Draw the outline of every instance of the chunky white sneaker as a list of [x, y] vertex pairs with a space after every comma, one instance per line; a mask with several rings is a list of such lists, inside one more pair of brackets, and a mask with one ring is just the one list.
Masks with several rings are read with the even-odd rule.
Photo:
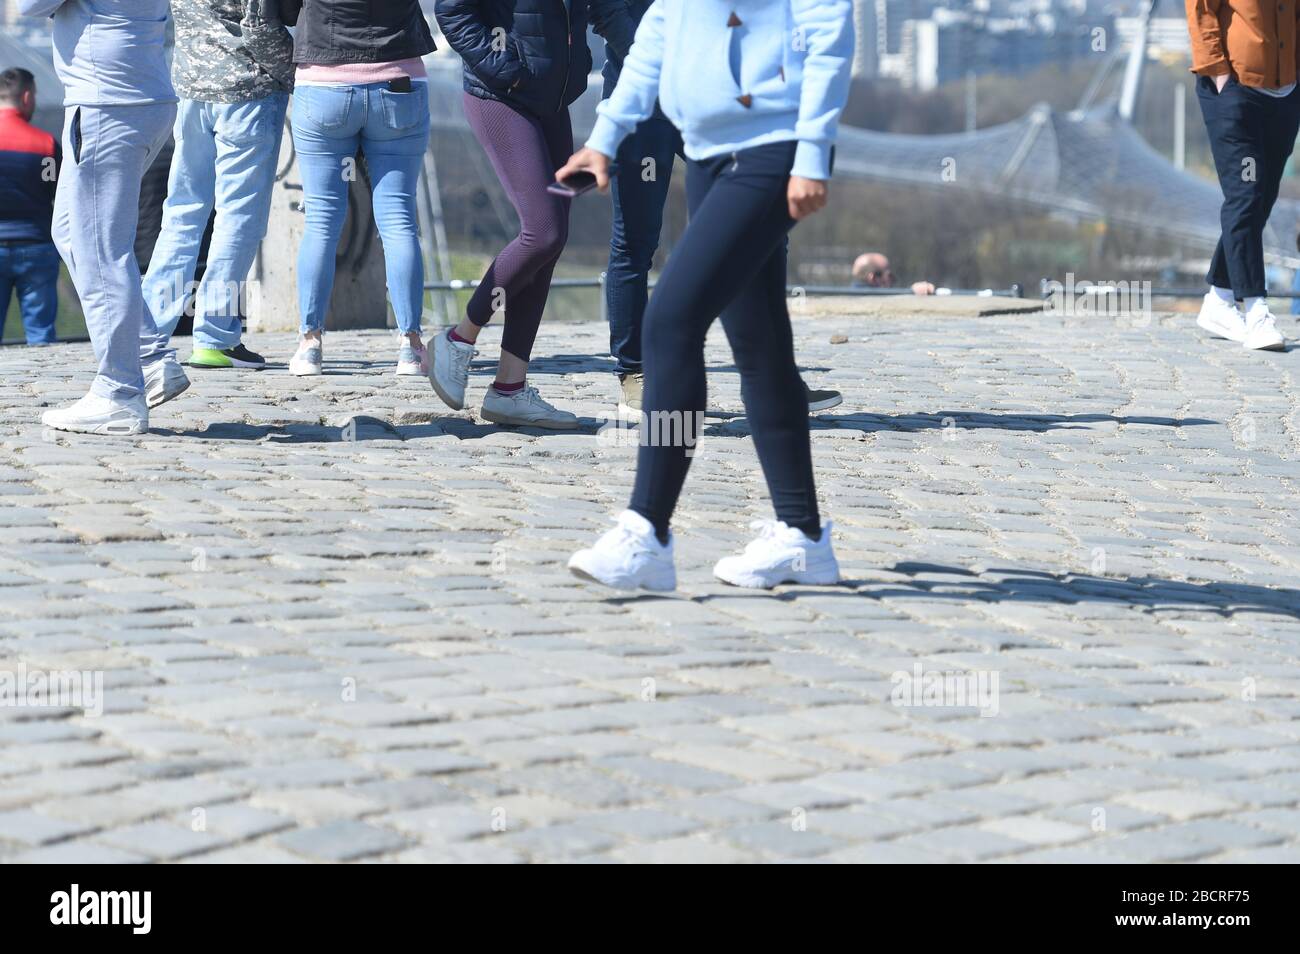
[[427, 348], [423, 345], [417, 346], [411, 345], [408, 341], [404, 341], [400, 347], [396, 372], [397, 376], [427, 376], [429, 371], [429, 364]]
[[90, 393], [69, 407], [45, 411], [42, 417], [42, 425], [58, 430], [96, 434], [125, 436], [142, 434], [148, 431], [148, 409], [143, 394], [126, 400], [106, 398]]
[[446, 405], [455, 410], [463, 409], [465, 392], [468, 381], [470, 362], [478, 352], [471, 344], [450, 340], [448, 328], [435, 334], [430, 355], [428, 377], [433, 390]]
[[301, 341], [296, 352], [290, 360], [288, 369], [293, 376], [317, 376], [322, 374], [323, 356], [323, 342], [315, 339]]
[[1196, 323], [1199, 327], [1219, 337], [1238, 342], [1244, 341], [1246, 334], [1246, 322], [1234, 303], [1228, 303], [1212, 291], [1205, 295]]
[[660, 544], [649, 521], [635, 512], [628, 510], [615, 517], [616, 526], [602, 535], [592, 547], [574, 552], [568, 563], [568, 568], [576, 577], [619, 589], [629, 590], [642, 589], [661, 592], [675, 590], [676, 578], [673, 557], [673, 540], [671, 536], [667, 545]]
[[484, 420], [502, 425], [527, 426], [564, 430], [577, 428], [580, 422], [576, 415], [556, 408], [540, 397], [535, 388], [527, 386], [509, 394], [503, 394], [491, 386], [485, 395], [480, 415]]
[[821, 538], [814, 542], [800, 530], [773, 519], [751, 522], [751, 528], [759, 531], [758, 537], [748, 545], [742, 554], [723, 558], [715, 565], [714, 575], [724, 582], [738, 586], [768, 589], [782, 583], [796, 583], [822, 585], [838, 583], [840, 577], [838, 564], [831, 545], [832, 524], [828, 521], [823, 524]]
[[190, 387], [191, 382], [174, 355], [168, 354], [144, 366], [144, 393], [147, 407], [154, 408], [177, 397]]
[[1261, 312], [1257, 310], [1247, 315], [1245, 334], [1241, 344], [1244, 349], [1256, 350], [1286, 351], [1285, 338], [1276, 327], [1275, 318], [1266, 308]]

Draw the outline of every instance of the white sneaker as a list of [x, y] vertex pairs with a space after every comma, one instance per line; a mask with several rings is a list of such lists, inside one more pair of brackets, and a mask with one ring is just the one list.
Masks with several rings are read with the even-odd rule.
[[430, 353], [428, 376], [433, 390], [445, 404], [455, 410], [463, 409], [465, 392], [468, 381], [470, 362], [478, 352], [471, 344], [450, 340], [449, 329], [442, 329], [435, 335]]
[[1286, 351], [1285, 338], [1276, 327], [1274, 316], [1266, 309], [1251, 312], [1245, 324], [1245, 334], [1242, 340], [1242, 348], [1250, 350]]
[[1238, 342], [1244, 341], [1246, 336], [1246, 323], [1235, 304], [1226, 302], [1212, 291], [1205, 295], [1196, 323], [1199, 327], [1219, 337]]
[[396, 372], [397, 376], [428, 376], [429, 366], [428, 352], [426, 346], [422, 344], [417, 347], [404, 340], [400, 346]]
[[821, 538], [816, 541], [809, 539], [802, 531], [772, 519], [751, 522], [751, 528], [759, 531], [759, 536], [747, 546], [742, 554], [723, 558], [715, 565], [714, 575], [724, 582], [738, 586], [767, 589], [782, 583], [796, 583], [822, 585], [838, 583], [840, 577], [838, 564], [831, 545], [832, 524], [828, 521], [823, 524]]
[[311, 339], [300, 342], [298, 349], [289, 362], [289, 370], [292, 375], [299, 376], [317, 376], [322, 374], [323, 356], [323, 341], [316, 339]]
[[673, 557], [673, 540], [671, 536], [667, 545], [660, 544], [649, 521], [633, 511], [627, 510], [615, 517], [616, 526], [602, 535], [592, 547], [574, 552], [568, 563], [568, 568], [576, 577], [619, 589], [631, 590], [640, 589], [662, 592], [675, 590], [676, 578]]
[[161, 358], [144, 366], [144, 393], [147, 407], [154, 408], [177, 397], [188, 389], [191, 383], [180, 364], [172, 354], [166, 354]]
[[148, 410], [143, 393], [127, 400], [104, 398], [91, 392], [69, 407], [45, 411], [42, 417], [42, 425], [58, 430], [96, 434], [128, 436], [142, 434], [148, 431]]
[[556, 408], [540, 397], [535, 388], [527, 386], [510, 394], [502, 394], [493, 387], [489, 388], [484, 398], [480, 416], [485, 420], [493, 423], [516, 426], [529, 426], [562, 430], [578, 428], [580, 422], [576, 415]]

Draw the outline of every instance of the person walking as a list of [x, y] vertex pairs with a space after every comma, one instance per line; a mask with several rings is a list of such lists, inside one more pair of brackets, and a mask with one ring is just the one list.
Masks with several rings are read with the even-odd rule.
[[54, 206], [52, 234], [78, 293], [98, 368], [89, 393], [68, 408], [47, 410], [41, 421], [51, 429], [132, 436], [148, 430], [147, 388], [152, 394], [163, 388], [166, 362], [157, 359], [141, 365], [141, 335], [151, 320], [144, 302], [134, 248], [142, 176], [168, 137], [176, 112], [176, 98], [169, 77], [165, 52], [168, 0], [19, 0], [22, 14], [53, 17], [54, 66], [65, 88], [64, 155]]
[[437, 396], [452, 409], [463, 409], [474, 346], [481, 331], [495, 315], [504, 322], [496, 377], [482, 399], [481, 418], [497, 424], [562, 429], [578, 427], [578, 417], [549, 403], [527, 381], [528, 364], [549, 294], [552, 275], [568, 238], [570, 199], [548, 192], [556, 170], [574, 151], [568, 106], [585, 91], [592, 61], [586, 42], [588, 2], [576, 0], [437, 0], [434, 13], [445, 37], [463, 61], [465, 115], [520, 218], [520, 232], [493, 260], [470, 299], [459, 324], [434, 336], [429, 379]]
[[[610, 337], [610, 352], [620, 385], [619, 414], [625, 420], [640, 420], [644, 382], [641, 339], [648, 296], [648, 278], [659, 243], [675, 157], [686, 159], [681, 134], [656, 103], [653, 113], [624, 138], [611, 166], [611, 189], [613, 220], [610, 252], [604, 286]], [[638, 24], [653, 0], [592, 0], [591, 13], [596, 32], [607, 39], [603, 98], [608, 99], [616, 87], [623, 62], [631, 47]], [[826, 410], [842, 404], [842, 395], [833, 389], [807, 389], [809, 412]]]
[[265, 368], [265, 359], [242, 344], [242, 306], [246, 279], [266, 229], [287, 104], [293, 78], [292, 39], [279, 17], [278, 0], [171, 0], [175, 39], [171, 80], [180, 100], [173, 134], [175, 143], [161, 227], [144, 280], [144, 297], [154, 323], [142, 340], [142, 359], [175, 360], [168, 342], [189, 301], [205, 232], [215, 207], [215, 214], [204, 274], [193, 296], [193, 345], [188, 365], [203, 368]]
[[1207, 276], [1209, 286], [1196, 322], [1201, 328], [1251, 350], [1285, 350], [1286, 343], [1268, 307], [1263, 248], [1264, 230], [1278, 194], [1281, 178], [1300, 128], [1300, 89], [1296, 88], [1299, 57], [1296, 5], [1258, 0], [1186, 0], [1185, 5], [1192, 50], [1192, 72], [1197, 75], [1196, 89], [1224, 199], [1221, 209], [1221, 232]]
[[61, 154], [56, 137], [30, 124], [36, 108], [36, 82], [32, 73], [19, 67], [0, 71], [0, 333], [12, 294], [16, 293], [27, 345], [40, 345], [54, 342], [58, 302], [59, 255], [51, 236], [51, 220]]
[[427, 73], [421, 58], [436, 48], [418, 0], [394, 0], [381, 4], [363, 0], [280, 0], [283, 21], [296, 27], [293, 58], [297, 65], [291, 127], [303, 182], [306, 222], [297, 262], [301, 339], [288, 369], [297, 376], [320, 375], [323, 363], [323, 332], [335, 276], [336, 251], [347, 214], [349, 187], [357, 175], [357, 152], [362, 150], [372, 189], [374, 217], [383, 246], [388, 294], [401, 337], [396, 373], [402, 376], [427, 374], [428, 358], [421, 331], [424, 290], [424, 271], [417, 226], [416, 189], [430, 130]]
[[672, 590], [676, 584], [671, 518], [686, 477], [706, 402], [704, 338], [719, 313], [741, 376], [743, 399], [777, 519], [760, 522], [758, 537], [739, 555], [720, 560], [713, 573], [727, 584], [766, 588], [785, 582], [828, 584], [840, 578], [828, 523], [820, 520], [813, 475], [806, 396], [794, 359], [792, 331], [785, 298], [787, 234], [796, 222], [825, 207], [838, 120], [847, 97], [853, 48], [852, 10], [850, 0], [657, 0], [645, 14], [612, 96], [601, 105], [588, 143], [557, 172], [557, 180], [588, 170], [604, 188], [620, 142], [653, 112], [657, 97], [666, 116], [684, 133], [690, 222], [668, 261], [646, 312], [643, 338], [645, 379], [643, 422], [632, 501], [615, 528], [572, 556], [568, 566], [579, 577], [622, 589]]

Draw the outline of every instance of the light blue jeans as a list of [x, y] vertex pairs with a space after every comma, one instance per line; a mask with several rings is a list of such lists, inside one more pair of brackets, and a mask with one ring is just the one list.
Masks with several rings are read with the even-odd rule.
[[194, 346], [222, 350], [237, 346], [241, 337], [241, 312], [246, 280], [259, 244], [265, 235], [288, 98], [288, 94], [276, 94], [262, 99], [236, 104], [210, 103], [181, 98], [174, 128], [175, 145], [160, 233], [142, 289], [157, 332], [141, 337], [141, 355], [145, 361], [168, 350], [168, 341], [188, 302], [203, 238], [214, 205], [216, 214], [204, 275], [194, 295]]
[[298, 294], [302, 332], [323, 330], [335, 276], [336, 252], [348, 210], [349, 183], [356, 178], [358, 148], [363, 151], [372, 187], [374, 216], [383, 245], [388, 292], [399, 329], [404, 333], [420, 332], [424, 273], [417, 228], [416, 189], [430, 127], [427, 84], [415, 81], [410, 92], [394, 92], [384, 83], [350, 86], [300, 86], [295, 90], [292, 132], [303, 182], [306, 220], [298, 258]]
[[134, 252], [141, 182], [146, 170], [165, 143], [177, 109], [173, 103], [111, 106], [69, 106], [65, 111], [62, 164], [57, 187], [52, 230], [55, 242], [77, 289], [98, 367], [91, 391], [102, 398], [131, 399], [142, 393], [143, 383], [140, 343], [144, 330], [152, 330], [152, 321], [142, 298], [140, 274]]

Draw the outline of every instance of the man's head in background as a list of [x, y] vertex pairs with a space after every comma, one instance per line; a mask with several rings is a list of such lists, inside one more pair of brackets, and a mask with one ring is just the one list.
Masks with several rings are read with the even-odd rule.
[[877, 252], [868, 252], [861, 255], [855, 260], [852, 271], [852, 275], [854, 283], [861, 286], [876, 287], [892, 287], [894, 280], [889, 261], [885, 255]]
[[36, 85], [34, 75], [26, 69], [14, 67], [4, 70], [0, 75], [0, 108], [15, 108], [25, 120], [30, 120], [34, 114], [36, 105]]

